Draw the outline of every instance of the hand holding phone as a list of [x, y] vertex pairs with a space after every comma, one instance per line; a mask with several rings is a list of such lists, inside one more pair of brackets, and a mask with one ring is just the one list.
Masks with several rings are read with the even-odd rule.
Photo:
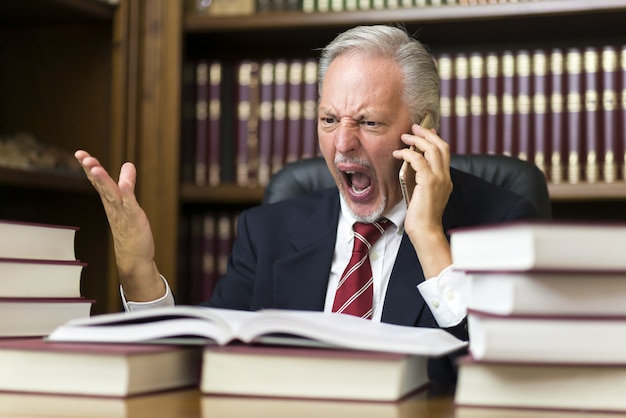
[[[416, 172], [408, 161], [404, 161], [399, 172], [399, 179], [403, 196], [407, 206], [408, 206], [416, 184], [415, 178]], [[426, 129], [431, 129], [433, 126], [431, 115], [427, 113], [420, 123], [420, 126]], [[413, 151], [418, 151], [414, 144], [409, 147]]]

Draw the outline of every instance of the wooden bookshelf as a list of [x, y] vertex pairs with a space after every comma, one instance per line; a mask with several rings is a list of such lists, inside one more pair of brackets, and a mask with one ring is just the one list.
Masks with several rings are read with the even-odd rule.
[[[114, 151], [122, 140], [115, 130], [117, 126], [114, 89], [118, 88], [121, 74], [127, 70], [115, 66], [120, 63], [116, 55], [125, 44], [122, 38], [118, 44], [114, 43], [124, 8], [93, 0], [5, 0], [0, 3], [0, 55], [3, 61], [0, 72], [0, 136], [7, 137], [24, 132], [32, 134], [41, 144], [57, 149], [71, 158], [75, 149], [84, 148], [98, 156], [104, 164], [117, 163]], [[80, 227], [75, 241], [77, 258], [87, 263], [80, 283], [83, 296], [96, 300], [93, 313], [119, 310], [120, 305], [116, 274], [109, 239], [109, 230], [99, 197], [81, 170], [29, 167], [25, 169], [0, 166], [0, 189], [5, 203], [0, 206], [0, 218]]]
[[[136, 89], [148, 103], [140, 103], [137, 112], [144, 115], [144, 120], [137, 119], [137, 142], [143, 145], [134, 148], [136, 160], [140, 166], [139, 193], [142, 204], [151, 219], [157, 243], [156, 259], [160, 269], [176, 289], [178, 266], [179, 214], [218, 208], [249, 206], [261, 203], [263, 188], [250, 188], [227, 184], [214, 188], [179, 183], [180, 160], [182, 63], [188, 58], [217, 57], [226, 59], [274, 57], [300, 57], [313, 56], [339, 32], [358, 24], [396, 23], [404, 25], [434, 51], [457, 48], [464, 49], [478, 45], [501, 46], [558, 46], [607, 41], [626, 43], [626, 36], [621, 29], [626, 18], [626, 0], [543, 0], [496, 4], [325, 13], [275, 12], [244, 16], [201, 16], [186, 13], [183, 0], [155, 0], [138, 7], [136, 0], [128, 0], [130, 10], [138, 10], [140, 26], [159, 28], [139, 36], [139, 50], [145, 51], [138, 79], [154, 81]], [[612, 184], [568, 184], [550, 185], [550, 193], [561, 217], [601, 218], [606, 204], [614, 208], [626, 203], [626, 188], [620, 180]], [[149, 45], [161, 45], [162, 49], [156, 53]], [[151, 101], [153, 97], [161, 99], [160, 107]], [[619, 210], [611, 209], [613, 216], [619, 216]]]

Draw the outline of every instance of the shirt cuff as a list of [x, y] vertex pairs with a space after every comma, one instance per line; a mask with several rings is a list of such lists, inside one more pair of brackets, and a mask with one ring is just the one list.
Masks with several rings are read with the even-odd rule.
[[173, 295], [167, 281], [162, 275], [160, 276], [164, 283], [166, 288], [166, 292], [161, 298], [151, 301], [144, 302], [140, 302], [126, 301], [122, 286], [120, 284], [120, 292], [123, 306], [125, 311], [128, 312], [136, 311], [154, 308], [159, 307], [163, 307], [174, 306], [175, 303]]
[[467, 314], [468, 299], [469, 295], [470, 276], [462, 271], [454, 270], [452, 265], [445, 269], [437, 276], [420, 283], [417, 287], [439, 326], [443, 328], [448, 328], [458, 325], [464, 319]]

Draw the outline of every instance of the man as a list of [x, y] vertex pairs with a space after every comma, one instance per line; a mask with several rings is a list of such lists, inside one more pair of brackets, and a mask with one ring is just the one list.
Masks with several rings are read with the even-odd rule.
[[[387, 227], [369, 251], [373, 281], [367, 318], [409, 326], [442, 327], [463, 339], [469, 339], [465, 322], [468, 277], [451, 269], [452, 260], [446, 231], [453, 227], [497, 222], [538, 216], [529, 201], [474, 177], [450, 168], [449, 147], [434, 130], [424, 129], [417, 124], [429, 113], [437, 126], [439, 118], [439, 81], [435, 64], [427, 50], [402, 29], [389, 26], [361, 26], [342, 33], [323, 50], [320, 62], [320, 91], [318, 130], [320, 149], [339, 189], [325, 190], [305, 197], [253, 208], [239, 216], [237, 237], [225, 274], [207, 305], [220, 307], [251, 310], [270, 308], [335, 311], [334, 302], [355, 238], [353, 222], [371, 224], [385, 218]], [[111, 226], [120, 278], [126, 309], [132, 310], [173, 303], [173, 298], [153, 259], [154, 245], [149, 223], [134, 194], [136, 171], [131, 163], [123, 164], [117, 185], [96, 160], [84, 151], [76, 151], [76, 157], [101, 196]], [[415, 171], [416, 186], [408, 206], [403, 202], [398, 176], [402, 161], [408, 161]], [[452, 384], [455, 379], [454, 359], [447, 358], [432, 362], [431, 379]], [[414, 144], [419, 152], [408, 149]]]

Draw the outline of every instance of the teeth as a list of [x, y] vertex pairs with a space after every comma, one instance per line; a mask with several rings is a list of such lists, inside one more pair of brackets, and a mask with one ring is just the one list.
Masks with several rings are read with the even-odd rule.
[[368, 189], [358, 189], [353, 186], [351, 187], [354, 193], [358, 195], [359, 194], [365, 193], [364, 192]]
[[355, 173], [355, 171], [346, 171], [346, 175], [347, 174], [351, 175]]

